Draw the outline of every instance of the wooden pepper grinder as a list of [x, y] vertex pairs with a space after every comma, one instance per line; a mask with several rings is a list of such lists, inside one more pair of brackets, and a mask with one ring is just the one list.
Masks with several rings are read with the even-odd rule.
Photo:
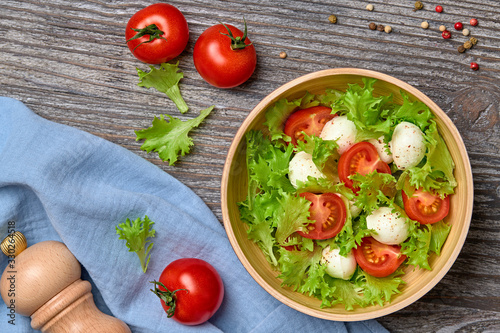
[[2, 250], [10, 259], [0, 281], [0, 292], [3, 299], [9, 309], [14, 309], [15, 313], [31, 317], [31, 325], [33, 329], [49, 333], [95, 333], [99, 332], [108, 333], [130, 333], [130, 329], [125, 323], [118, 319], [103, 313], [96, 307], [91, 292], [91, 284], [87, 281], [81, 280], [81, 267], [77, 260], [63, 243], [55, 241], [44, 241], [33, 245], [28, 248], [25, 237], [19, 231], [7, 236], [0, 245]]

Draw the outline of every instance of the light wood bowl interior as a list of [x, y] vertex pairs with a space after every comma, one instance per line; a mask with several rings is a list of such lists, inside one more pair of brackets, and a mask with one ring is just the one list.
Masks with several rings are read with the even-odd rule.
[[[416, 301], [436, 285], [452, 266], [460, 251], [466, 238], [471, 219], [473, 202], [473, 182], [469, 159], [460, 134], [450, 119], [439, 107], [420, 91], [405, 83], [388, 75], [372, 71], [349, 68], [320, 71], [303, 76], [283, 85], [265, 98], [253, 109], [238, 131], [229, 150], [222, 178], [221, 200], [224, 226], [233, 249], [244, 266], [254, 279], [269, 293], [283, 303], [297, 310], [312, 316], [335, 321], [355, 321], [375, 318], [392, 313]], [[318, 299], [295, 292], [288, 288], [281, 287], [281, 280], [276, 278], [279, 273], [273, 270], [258, 246], [248, 239], [246, 234], [247, 226], [240, 220], [237, 202], [244, 200], [247, 192], [247, 177], [245, 155], [245, 134], [252, 129], [264, 129], [265, 112], [268, 107], [278, 100], [284, 98], [292, 99], [300, 97], [307, 91], [314, 93], [321, 93], [327, 88], [345, 90], [349, 84], [356, 83], [363, 85], [362, 77], [371, 77], [379, 79], [373, 88], [376, 95], [387, 95], [393, 93], [395, 103], [402, 104], [400, 90], [404, 91], [414, 99], [422, 101], [432, 110], [437, 119], [438, 128], [448, 147], [456, 165], [455, 174], [458, 184], [455, 193], [450, 200], [451, 204], [450, 213], [445, 220], [453, 226], [439, 257], [434, 255], [429, 259], [433, 271], [418, 270], [408, 267], [403, 279], [406, 283], [401, 289], [401, 293], [393, 297], [391, 303], [387, 303], [382, 307], [377, 305], [364, 308], [357, 307], [352, 311], [346, 311], [342, 305], [321, 309]]]

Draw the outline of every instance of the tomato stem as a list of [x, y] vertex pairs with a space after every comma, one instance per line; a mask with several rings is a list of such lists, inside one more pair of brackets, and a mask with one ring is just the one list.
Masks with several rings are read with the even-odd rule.
[[[171, 291], [162, 283], [158, 281], [150, 281], [151, 284], [152, 282], [155, 286], [154, 290], [150, 288], [150, 292], [151, 291], [157, 295], [169, 308], [166, 312], [168, 318], [172, 317], [175, 313], [176, 303], [176, 299], [175, 294], [179, 291], [183, 290], [185, 291], [189, 291], [186, 289], [179, 289], [172, 291]], [[158, 285], [165, 289], [165, 290], [158, 289]]]
[[231, 40], [231, 49], [234, 50], [243, 49], [248, 46], [252, 45], [252, 43], [248, 44], [244, 44], [247, 37], [247, 26], [245, 18], [244, 20], [244, 33], [242, 37], [234, 37], [231, 31], [224, 23], [220, 22], [227, 30], [228, 34], [223, 33], [221, 32], [222, 35], [228, 36]]
[[142, 42], [136, 46], [133, 50], [134, 52], [136, 48], [145, 43], [149, 43], [156, 39], [162, 39], [166, 41], [168, 40], [162, 36], [165, 33], [159, 29], [155, 24], [151, 24], [141, 29], [139, 28], [130, 28], [134, 31], [138, 33], [135, 36], [131, 38], [126, 41], [128, 43], [129, 41], [137, 39], [147, 35], [149, 35], [149, 40]]

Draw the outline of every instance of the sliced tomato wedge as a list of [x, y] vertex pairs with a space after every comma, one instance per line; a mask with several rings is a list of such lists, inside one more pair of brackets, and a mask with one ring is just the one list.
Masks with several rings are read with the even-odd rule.
[[395, 272], [399, 266], [403, 263], [407, 256], [401, 254], [401, 247], [397, 245], [388, 245], [379, 242], [372, 237], [365, 237], [357, 248], [353, 250], [355, 258], [359, 266], [367, 273], [376, 277], [385, 277]]
[[304, 141], [304, 136], [303, 132], [310, 136], [311, 135], [319, 136], [326, 122], [337, 116], [336, 114], [331, 114], [332, 109], [324, 106], [317, 106], [303, 109], [293, 112], [288, 118], [285, 124], [284, 133], [291, 137], [291, 142], [295, 147], [297, 144], [297, 140]]
[[347, 214], [344, 202], [338, 195], [331, 193], [316, 194], [309, 192], [299, 194], [303, 197], [311, 202], [309, 210], [310, 214], [309, 220], [315, 221], [307, 226], [308, 232], [297, 231], [302, 237], [313, 239], [326, 239], [334, 237], [341, 231], [345, 223]]
[[450, 206], [449, 197], [445, 196], [443, 200], [437, 195], [432, 193], [426, 192], [421, 189], [417, 189], [410, 198], [409, 198], [403, 190], [402, 195], [406, 214], [413, 220], [420, 222], [422, 224], [432, 224], [440, 221], [448, 215]]
[[354, 189], [353, 182], [348, 177], [357, 173], [364, 175], [368, 174], [376, 170], [378, 172], [391, 174], [391, 170], [388, 164], [381, 160], [375, 147], [370, 142], [358, 142], [341, 155], [339, 160], [338, 169], [339, 178], [349, 188]]

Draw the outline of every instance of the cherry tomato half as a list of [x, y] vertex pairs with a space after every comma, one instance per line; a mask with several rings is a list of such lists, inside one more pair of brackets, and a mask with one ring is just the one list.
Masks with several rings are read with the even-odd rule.
[[196, 42], [194, 47], [193, 56], [194, 64], [198, 72], [204, 80], [215, 87], [224, 88], [231, 88], [240, 85], [249, 79], [255, 70], [257, 59], [255, 48], [246, 36], [246, 28], [244, 33], [235, 27], [231, 25], [218, 24], [209, 28], [202, 33]]
[[125, 35], [128, 47], [136, 58], [146, 63], [154, 64], [158, 64], [166, 62], [180, 55], [187, 45], [189, 38], [189, 31], [187, 21], [181, 12], [175, 7], [169, 4], [163, 3], [157, 3], [149, 6], [139, 11], [132, 16], [128, 22], [126, 28]]
[[401, 247], [397, 245], [389, 245], [381, 243], [371, 237], [364, 237], [362, 243], [353, 251], [357, 264], [367, 273], [376, 277], [385, 277], [395, 272], [399, 266], [403, 263], [407, 256], [401, 254]]
[[391, 170], [387, 163], [383, 162], [380, 158], [376, 149], [371, 143], [365, 142], [358, 142], [341, 155], [339, 160], [338, 171], [340, 180], [345, 183], [346, 186], [353, 189], [353, 181], [348, 178], [348, 177], [357, 173], [364, 175], [368, 174], [376, 170], [378, 172], [391, 174]]
[[312, 203], [311, 204], [309, 209], [310, 215], [309, 219], [316, 222], [308, 225], [308, 233], [297, 231], [302, 237], [313, 239], [326, 239], [334, 237], [341, 231], [345, 223], [347, 214], [346, 211], [346, 207], [342, 199], [338, 195], [331, 193], [316, 194], [309, 192], [299, 194]]
[[195, 258], [182, 258], [174, 261], [167, 266], [160, 275], [159, 282], [154, 281], [155, 286], [155, 290], [151, 290], [161, 299], [161, 304], [168, 315], [180, 323], [188, 325], [197, 325], [205, 322], [212, 317], [219, 308], [222, 302], [224, 294], [224, 289], [222, 280], [220, 276], [213, 266], [203, 260]]
[[448, 195], [443, 200], [437, 195], [418, 189], [409, 198], [403, 190], [402, 195], [406, 214], [413, 220], [420, 222], [422, 224], [430, 224], [438, 222], [445, 218], [449, 212], [450, 205]]
[[291, 142], [295, 147], [297, 144], [297, 140], [304, 140], [303, 132], [310, 136], [311, 135], [319, 136], [326, 122], [337, 116], [336, 114], [331, 114], [332, 109], [324, 106], [317, 106], [303, 109], [293, 112], [288, 118], [285, 124], [284, 133], [290, 137], [291, 137]]

